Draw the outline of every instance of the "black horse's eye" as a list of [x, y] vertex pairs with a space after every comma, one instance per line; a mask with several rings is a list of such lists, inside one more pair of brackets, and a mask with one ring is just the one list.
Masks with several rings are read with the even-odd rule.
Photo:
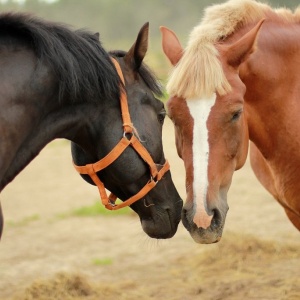
[[237, 121], [241, 115], [243, 110], [241, 109], [237, 111], [232, 114], [231, 121]]
[[158, 114], [158, 119], [161, 124], [165, 123], [164, 122], [164, 118], [165, 120], [166, 113], [165, 109], [162, 109]]

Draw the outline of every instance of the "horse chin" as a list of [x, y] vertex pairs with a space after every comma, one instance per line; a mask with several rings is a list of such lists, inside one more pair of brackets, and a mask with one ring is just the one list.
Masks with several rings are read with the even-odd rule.
[[170, 238], [174, 236], [177, 230], [178, 225], [179, 221], [177, 224], [171, 224], [171, 222], [169, 216], [168, 215], [163, 217], [165, 218], [159, 217], [148, 219], [141, 219], [141, 224], [144, 231], [149, 237], [157, 239], [166, 239]]
[[210, 244], [219, 242], [221, 239], [223, 230], [222, 229], [216, 230], [211, 230], [210, 228], [206, 229], [200, 228], [193, 228], [190, 232], [190, 234], [193, 239], [196, 243], [205, 244]]
[[205, 229], [200, 227], [200, 228], [193, 222], [193, 218], [189, 216], [189, 215], [186, 210], [183, 210], [182, 215], [182, 222], [184, 226], [189, 232], [191, 236], [196, 243], [205, 244], [209, 244], [216, 243], [220, 241], [222, 236], [225, 220], [226, 214], [221, 217], [220, 213], [215, 213], [214, 217], [213, 218], [209, 227]]

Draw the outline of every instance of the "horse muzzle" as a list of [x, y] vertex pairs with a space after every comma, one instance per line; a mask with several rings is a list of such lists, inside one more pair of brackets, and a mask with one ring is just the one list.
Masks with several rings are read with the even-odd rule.
[[194, 209], [190, 204], [186, 204], [182, 211], [182, 222], [184, 226], [189, 232], [192, 237], [196, 243], [206, 244], [210, 244], [218, 242], [221, 240], [222, 235], [228, 208], [227, 204], [222, 206], [222, 208], [213, 208], [211, 211], [211, 216], [212, 216], [211, 220], [210, 225], [205, 228], [199, 227], [194, 223]]
[[159, 239], [167, 239], [173, 237], [177, 231], [178, 225], [181, 219], [180, 215], [181, 207], [181, 198], [178, 202], [178, 207], [176, 211], [179, 211], [175, 215], [171, 213], [171, 209], [167, 209], [163, 210], [158, 207], [150, 207], [153, 212], [151, 218], [141, 218], [141, 224], [144, 231], [149, 237]]
[[164, 180], [160, 181], [154, 189], [141, 200], [133, 204], [132, 207], [138, 214], [140, 218], [142, 227], [144, 231], [149, 237], [159, 239], [167, 239], [173, 237], [177, 231], [178, 225], [181, 219], [181, 214], [183, 202], [172, 181], [170, 171], [165, 174]]

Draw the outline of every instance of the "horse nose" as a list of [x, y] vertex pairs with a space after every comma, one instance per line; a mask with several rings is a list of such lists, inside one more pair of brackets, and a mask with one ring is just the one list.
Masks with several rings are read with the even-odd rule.
[[189, 220], [188, 215], [188, 209], [184, 207], [183, 207], [181, 215], [181, 219], [184, 226], [188, 231], [191, 231], [192, 227], [191, 222], [191, 220]]
[[[209, 210], [208, 214], [212, 217], [211, 221], [210, 226], [209, 225], [210, 230], [216, 230], [223, 226], [224, 218], [224, 213], [220, 212], [222, 211], [217, 208], [216, 208]], [[193, 221], [193, 217], [192, 212], [190, 208], [185, 208], [185, 206], [182, 210], [182, 222], [185, 228], [189, 231], [195, 226], [195, 225]], [[205, 228], [203, 229], [207, 229], [209, 228]]]
[[211, 224], [211, 226], [210, 224], [212, 230], [219, 229], [217, 228], [221, 227], [223, 222], [222, 221], [221, 212], [217, 209], [213, 209], [212, 212], [213, 218], [212, 216]]

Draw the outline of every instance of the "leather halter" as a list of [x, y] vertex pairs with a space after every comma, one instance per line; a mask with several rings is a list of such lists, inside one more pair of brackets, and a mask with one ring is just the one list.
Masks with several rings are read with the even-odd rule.
[[[127, 96], [124, 88], [121, 88], [120, 102], [123, 124], [123, 129], [124, 131], [123, 136], [119, 142], [106, 156], [95, 163], [83, 166], [73, 165], [79, 174], [88, 174], [98, 188], [102, 203], [108, 210], [116, 210], [120, 208], [128, 206], [145, 196], [150, 190], [154, 188], [157, 183], [170, 168], [168, 161], [167, 160], [159, 171], [147, 149], [142, 145], [140, 141], [135, 135], [135, 129], [131, 121], [128, 107]], [[115, 204], [117, 197], [112, 192], [108, 198], [104, 184], [99, 178], [96, 173], [102, 170], [114, 162], [124, 151], [129, 146], [131, 146], [149, 166], [151, 175], [149, 180], [145, 186], [136, 194], [123, 202], [119, 204]], [[125, 86], [125, 81], [119, 64], [113, 57], [112, 59], [113, 63], [124, 86]]]

